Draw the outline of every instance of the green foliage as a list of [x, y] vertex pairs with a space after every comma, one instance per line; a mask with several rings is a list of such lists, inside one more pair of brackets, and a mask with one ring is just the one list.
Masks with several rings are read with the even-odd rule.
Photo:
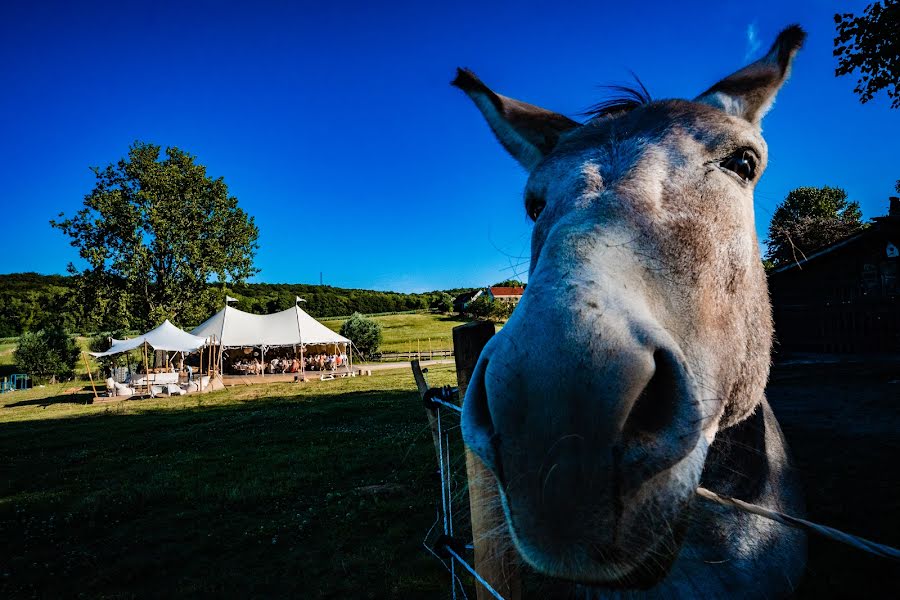
[[516, 306], [511, 303], [500, 301], [493, 301], [489, 317], [493, 322], [502, 322], [508, 320]]
[[842, 189], [825, 186], [821, 188], [803, 187], [791, 191], [783, 202], [779, 204], [774, 213], [768, 231], [766, 258], [776, 266], [799, 260], [817, 249], [842, 239], [863, 229], [862, 215], [858, 202], [847, 200], [847, 193]]
[[[91, 337], [87, 342], [88, 350], [92, 352], [104, 352], [111, 347], [111, 338], [120, 339], [124, 339], [128, 337], [128, 332], [121, 330], [110, 333], [101, 333]], [[130, 351], [132, 352], [117, 354], [109, 357], [95, 358], [101, 365], [108, 367], [125, 365], [130, 361], [133, 365], [141, 362], [140, 351]]]
[[516, 279], [509, 279], [494, 284], [492, 287], [524, 287], [526, 284], [523, 282]]
[[382, 329], [380, 324], [376, 321], [365, 317], [359, 313], [354, 313], [348, 320], [344, 322], [340, 329], [340, 334], [350, 339], [358, 350], [366, 357], [377, 351], [382, 341]]
[[453, 296], [445, 292], [440, 292], [432, 302], [431, 308], [443, 313], [448, 313], [453, 311]]
[[[24, 273], [0, 276], [0, 337], [11, 337], [58, 322], [67, 328], [89, 334], [99, 331], [136, 331], [145, 329], [136, 318], [129, 316], [124, 298], [89, 286], [89, 281], [84, 278]], [[403, 312], [415, 310], [427, 310], [443, 292], [408, 294], [303, 284], [263, 284], [256, 283], [235, 285], [224, 289], [219, 285], [207, 285], [208, 299], [202, 314], [190, 320], [183, 319], [178, 323], [185, 327], [195, 326], [221, 308], [226, 293], [238, 299], [237, 308], [259, 314], [274, 312], [292, 307], [297, 295], [307, 300], [301, 307], [316, 318], [324, 318], [347, 315], [357, 312], [366, 314]], [[101, 303], [109, 318], [102, 324], [88, 312], [82, 310], [81, 300], [93, 293], [91, 303]], [[118, 285], [111, 280], [108, 285], [111, 290]]]
[[496, 300], [491, 300], [485, 293], [477, 298], [466, 307], [465, 314], [472, 318], [482, 320], [489, 320], [495, 322], [501, 322], [507, 320], [511, 315], [514, 308], [512, 304]]
[[238, 299], [237, 309], [262, 314], [293, 307], [295, 297], [299, 296], [307, 301], [301, 305], [304, 310], [316, 318], [347, 315], [357, 312], [365, 314], [397, 312], [428, 309], [438, 293], [416, 294], [407, 294], [303, 284], [243, 284], [229, 288], [227, 293]]
[[490, 316], [493, 303], [488, 298], [486, 294], [483, 294], [468, 304], [465, 310], [465, 314], [475, 319], [486, 319]]
[[36, 330], [57, 325], [67, 328], [75, 328], [75, 316], [71, 299], [70, 278], [57, 275], [41, 275], [34, 273], [21, 273], [0, 276], [0, 337], [9, 337], [18, 335], [27, 330]]
[[837, 77], [859, 71], [860, 77], [854, 90], [862, 103], [869, 102], [880, 90], [886, 90], [893, 108], [900, 108], [900, 91], [897, 86], [900, 79], [900, 0], [886, 0], [868, 5], [860, 17], [847, 13], [834, 15], [837, 32], [834, 42], [834, 56], [838, 57]]
[[79, 350], [76, 344], [69, 334], [62, 328], [56, 327], [23, 334], [19, 339], [18, 345], [14, 353], [14, 360], [17, 368], [32, 375], [36, 380], [43, 381], [49, 380], [53, 382], [72, 378], [79, 354]]
[[[92, 168], [96, 178], [95, 188], [84, 198], [84, 208], [74, 216], [50, 223], [69, 237], [88, 267], [76, 276], [76, 297], [89, 310], [86, 316], [93, 328], [144, 327], [156, 325], [166, 318], [184, 323], [198, 322], [207, 316], [217, 299], [209, 282], [240, 282], [254, 274], [253, 259], [257, 246], [258, 230], [251, 217], [238, 207], [237, 199], [229, 195], [224, 179], [208, 177], [205, 167], [194, 162], [196, 158], [177, 148], [166, 148], [164, 158], [158, 145], [136, 142], [130, 149], [127, 157], [104, 168]], [[70, 273], [78, 273], [73, 265], [69, 264]]]

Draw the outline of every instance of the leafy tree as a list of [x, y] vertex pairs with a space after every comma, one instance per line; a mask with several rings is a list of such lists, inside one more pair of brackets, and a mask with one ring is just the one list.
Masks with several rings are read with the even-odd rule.
[[854, 90], [862, 103], [869, 102], [879, 90], [886, 90], [893, 108], [900, 108], [900, 91], [897, 86], [900, 79], [900, 0], [885, 0], [868, 5], [860, 17], [847, 13], [834, 15], [837, 32], [834, 42], [834, 55], [839, 59], [835, 75], [840, 76], [859, 71], [860, 77]]
[[[205, 167], [196, 163], [194, 157], [177, 148], [166, 148], [164, 158], [158, 145], [136, 142], [129, 150], [128, 156], [104, 168], [91, 168], [97, 179], [94, 189], [84, 198], [84, 207], [75, 216], [50, 223], [67, 235], [89, 266], [78, 274], [77, 296], [90, 308], [90, 325], [114, 329], [121, 327], [141, 328], [157, 324], [166, 318], [187, 323], [199, 323], [206, 314], [217, 289], [209, 283], [241, 282], [257, 271], [253, 266], [258, 230], [252, 218], [238, 207], [237, 199], [229, 195], [224, 179], [208, 177]], [[71, 263], [69, 273], [79, 273]]]
[[491, 287], [524, 287], [526, 284], [516, 279], [508, 279], [510, 280], [505, 280], [495, 284]]
[[864, 228], [861, 211], [858, 202], [847, 200], [847, 194], [843, 189], [825, 186], [821, 188], [809, 187], [801, 187], [791, 191], [783, 202], [778, 205], [771, 220], [766, 242], [768, 250], [766, 258], [775, 266], [799, 260], [813, 251], [857, 232]]
[[465, 314], [474, 319], [487, 319], [491, 313], [493, 303], [488, 299], [486, 294], [482, 294], [474, 300], [469, 303], [465, 310]]
[[349, 319], [343, 323], [340, 329], [340, 334], [350, 339], [358, 350], [366, 357], [377, 351], [382, 341], [382, 329], [380, 323], [371, 319], [366, 318], [361, 314], [356, 312], [351, 315]]
[[514, 308], [513, 304], [491, 299], [486, 295], [481, 295], [473, 301], [469, 303], [464, 312], [468, 317], [480, 320], [488, 320], [496, 322], [501, 322], [507, 320], [510, 316]]
[[20, 338], [14, 354], [14, 361], [18, 368], [30, 374], [37, 380], [48, 380], [53, 381], [69, 379], [74, 375], [74, 369], [78, 359], [79, 349], [69, 334], [63, 328], [44, 329], [36, 332], [26, 332]]
[[489, 317], [492, 321], [499, 322], [505, 321], [509, 319], [515, 306], [511, 303], [496, 300], [490, 304], [492, 304]]
[[449, 294], [445, 292], [440, 292], [436, 297], [430, 306], [439, 312], [446, 313], [452, 312], [454, 307], [453, 302], [453, 297]]

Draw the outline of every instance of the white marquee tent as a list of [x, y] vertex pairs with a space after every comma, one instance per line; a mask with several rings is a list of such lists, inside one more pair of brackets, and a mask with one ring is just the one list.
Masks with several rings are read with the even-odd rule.
[[220, 343], [223, 348], [295, 346], [345, 344], [349, 346], [351, 340], [329, 329], [297, 306], [273, 314], [259, 315], [241, 311], [226, 304], [225, 307], [191, 332], [195, 336], [214, 339], [214, 343]]
[[111, 348], [104, 352], [91, 352], [90, 354], [96, 357], [104, 357], [136, 349], [142, 346], [145, 342], [155, 350], [191, 353], [197, 351], [205, 345], [206, 338], [188, 333], [175, 326], [167, 320], [159, 326], [143, 334], [130, 339], [122, 340], [113, 339]]

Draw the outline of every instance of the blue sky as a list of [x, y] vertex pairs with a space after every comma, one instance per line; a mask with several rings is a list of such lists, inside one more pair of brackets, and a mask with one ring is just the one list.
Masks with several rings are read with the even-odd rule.
[[[764, 123], [771, 163], [757, 190], [757, 223], [762, 239], [774, 206], [795, 186], [843, 186], [869, 217], [883, 214], [899, 172], [900, 111], [891, 111], [883, 97], [861, 106], [852, 92], [855, 78], [834, 78], [832, 2], [554, 2], [350, 3], [258, 2], [251, 3], [205, 2], [4, 2], [0, 8], [0, 204], [0, 272], [62, 273], [77, 255], [62, 234], [47, 225], [59, 212], [74, 213], [93, 185], [88, 166], [115, 162], [135, 139], [188, 150], [226, 183], [261, 229], [257, 282], [318, 282], [320, 270], [330, 285], [413, 291], [487, 284], [522, 273], [531, 229], [521, 204], [525, 172], [500, 148], [470, 102], [448, 84], [457, 65], [468, 66], [497, 91], [574, 116], [602, 97], [601, 84], [629, 82], [629, 70], [638, 74], [655, 97], [691, 97], [766, 50], [780, 28], [797, 21], [810, 33], [790, 80]], [[840, 2], [841, 10], [859, 12], [866, 2]]]

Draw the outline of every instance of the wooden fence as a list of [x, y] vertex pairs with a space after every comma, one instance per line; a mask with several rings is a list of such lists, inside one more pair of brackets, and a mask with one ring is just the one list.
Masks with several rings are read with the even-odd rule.
[[451, 349], [443, 349], [439, 350], [435, 349], [433, 350], [412, 351], [404, 352], [384, 352], [373, 355], [372, 359], [382, 361], [394, 361], [431, 360], [452, 358], [455, 352]]

